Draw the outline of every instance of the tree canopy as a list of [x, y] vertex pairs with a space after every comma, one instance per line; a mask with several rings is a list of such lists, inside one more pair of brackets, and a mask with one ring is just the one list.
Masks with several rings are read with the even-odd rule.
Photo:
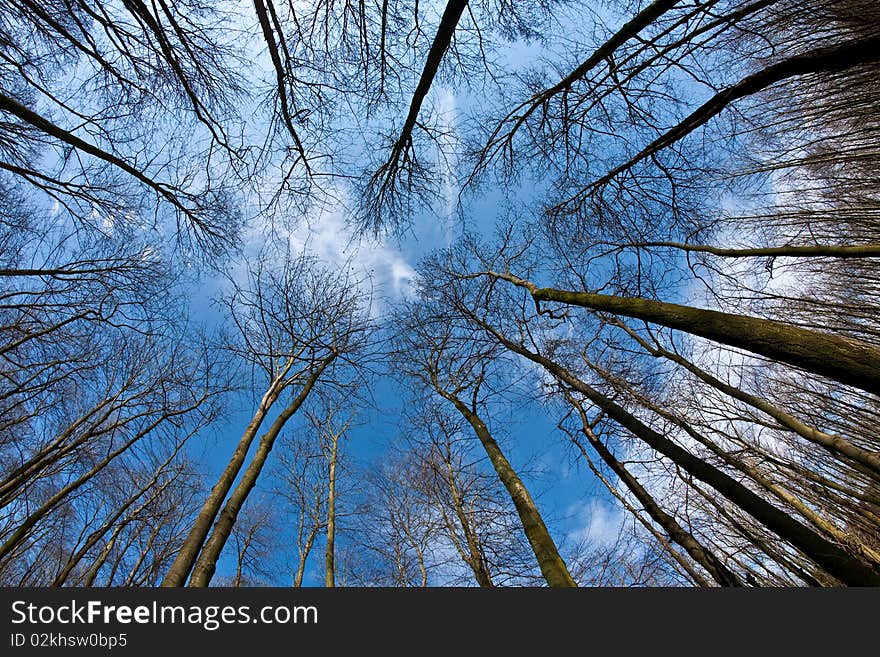
[[0, 0], [0, 583], [7, 585], [241, 586], [254, 584], [554, 586], [622, 585], [801, 586], [880, 585], [880, 8], [873, 0], [445, 0], [258, 0], [205, 3], [195, 0]]

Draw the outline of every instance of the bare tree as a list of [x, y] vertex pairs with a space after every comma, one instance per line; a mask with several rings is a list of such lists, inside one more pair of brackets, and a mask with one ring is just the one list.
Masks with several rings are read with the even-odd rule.
[[[192, 569], [190, 585], [205, 586], [211, 579], [219, 556], [240, 510], [257, 480], [280, 432], [318, 385], [336, 386], [345, 385], [346, 368], [356, 364], [357, 355], [364, 350], [369, 338], [369, 320], [366, 314], [366, 300], [353, 278], [346, 272], [332, 272], [322, 268], [310, 255], [303, 253], [296, 258], [282, 255], [282, 264], [274, 271], [261, 259], [256, 263], [246, 287], [232, 281], [233, 290], [225, 302], [238, 330], [238, 337], [228, 348], [253, 368], [254, 376], [264, 380], [265, 391], [253, 416], [226, 467], [205, 502], [183, 547], [164, 581], [165, 586], [181, 586]], [[259, 441], [256, 451], [237, 484], [233, 487], [256, 435], [276, 403], [288, 395], [289, 399]]]
[[327, 523], [327, 489], [326, 464], [317, 433], [307, 430], [283, 434], [277, 449], [276, 465], [273, 479], [276, 483], [273, 490], [285, 503], [285, 517], [289, 516], [296, 551], [295, 560], [296, 565], [292, 577], [292, 586], [302, 587], [309, 557]]
[[[315, 547], [324, 548], [324, 582], [419, 586], [442, 583], [548, 584], [859, 585], [880, 583], [880, 231], [880, 36], [878, 7], [870, 0], [651, 0], [644, 3], [483, 0], [404, 3], [316, 0], [208, 6], [198, 1], [0, 0], [0, 581], [12, 585], [209, 585], [224, 549], [235, 550], [235, 586], [272, 580], [277, 546], [263, 494], [285, 500], [284, 532], [294, 539], [292, 583], [303, 585]], [[423, 211], [450, 211], [458, 191], [458, 211], [480, 231], [495, 221], [497, 241], [469, 236], [422, 259], [412, 293], [391, 312], [369, 308], [368, 286], [351, 265], [325, 265], [306, 252], [291, 255], [288, 228], [341, 210], [349, 239], [401, 235]], [[586, 464], [591, 485], [574, 504], [596, 493], [629, 513], [621, 531], [601, 545], [570, 538], [528, 487], [508, 414], [537, 408], [558, 426], [542, 448]], [[384, 384], [364, 376], [374, 338], [391, 336], [391, 368], [381, 373], [407, 390], [401, 440], [359, 481], [345, 457], [352, 395], [370, 396]], [[212, 490], [202, 490], [190, 448], [236, 400], [250, 399], [253, 411]], [[221, 268], [228, 272], [215, 337], [190, 316], [199, 285]], [[268, 245], [258, 257], [239, 251], [242, 235]], [[273, 450], [280, 463], [256, 496]], [[506, 201], [518, 210], [483, 216]]]
[[[772, 482], [756, 468], [727, 453], [687, 420], [640, 395], [638, 404], [708, 450], [712, 457], [722, 460], [724, 467], [712, 465], [705, 456], [697, 456], [675, 442], [668, 428], [665, 435], [651, 426], [635, 412], [627, 410], [621, 403], [633, 403], [625, 398], [616, 399], [623, 389], [622, 377], [612, 375], [584, 351], [572, 353], [565, 357], [569, 342], [547, 332], [555, 324], [566, 321], [567, 316], [552, 308], [538, 308], [530, 314], [527, 307], [498, 288], [494, 276], [480, 282], [480, 276], [457, 273], [467, 269], [468, 245], [452, 250], [424, 270], [431, 295], [483, 330], [485, 335], [511, 351], [541, 366], [561, 384], [579, 393], [604, 416], [661, 454], [690, 476], [709, 485], [727, 501], [740, 508], [838, 579], [851, 584], [872, 582], [876, 577], [870, 549], [841, 547], [844, 533], [817, 516], [796, 498]], [[781, 509], [738, 479], [723, 470], [729, 467], [786, 505], [791, 511]], [[585, 378], [598, 375], [613, 388], [604, 392]], [[584, 364], [584, 373], [575, 373], [568, 364], [580, 361]], [[512, 320], [515, 332], [512, 336], [508, 327]], [[626, 387], [627, 398], [635, 393]], [[797, 513], [807, 522], [794, 518]]]
[[[210, 10], [190, 2], [161, 3], [158, 7], [132, 1], [121, 6], [104, 3], [44, 3], [9, 1], [4, 8], [3, 42], [8, 45], [0, 64], [8, 74], [0, 94], [0, 109], [9, 119], [3, 122], [2, 168], [24, 184], [70, 211], [73, 217], [94, 229], [96, 216], [118, 224], [137, 214], [144, 222], [151, 212], [162, 211], [164, 228], [179, 234], [182, 240], [216, 257], [236, 239], [239, 219], [230, 178], [240, 177], [246, 146], [234, 140], [234, 107], [242, 88], [239, 76], [232, 72], [245, 61], [225, 44], [222, 26], [231, 27], [229, 14], [221, 8]], [[167, 125], [163, 132], [196, 135], [182, 149], [179, 143], [163, 149], [147, 126]], [[65, 79], [75, 70], [81, 82], [76, 94], [65, 88]], [[206, 161], [205, 176], [193, 175]], [[42, 157], [48, 148], [54, 158]], [[227, 169], [221, 176], [221, 160]]]
[[355, 533], [359, 550], [365, 556], [358, 562], [350, 557], [346, 577], [362, 585], [409, 587], [427, 587], [432, 581], [432, 575], [442, 566], [442, 559], [435, 559], [434, 549], [439, 530], [439, 526], [423, 496], [411, 484], [411, 468], [418, 467], [406, 458], [386, 459], [371, 466], [365, 476], [365, 483], [370, 493], [355, 516]]
[[456, 324], [454, 315], [450, 315], [444, 306], [427, 301], [408, 305], [397, 321], [402, 330], [397, 350], [403, 371], [429, 390], [451, 404], [469, 424], [485, 450], [500, 480], [507, 490], [520, 516], [523, 528], [547, 583], [552, 586], [571, 586], [575, 585], [531, 495], [481, 417], [486, 412], [488, 402], [495, 395], [490, 378], [503, 359], [495, 347], [482, 345], [464, 325]]
[[417, 477], [410, 484], [424, 496], [437, 519], [442, 539], [450, 544], [477, 584], [483, 587], [540, 582], [536, 573], [532, 548], [520, 529], [521, 522], [517, 512], [493, 468], [479, 452], [462, 424], [463, 420], [441, 407], [437, 401], [429, 401], [408, 413], [406, 441], [408, 453], [419, 467], [408, 472]]
[[221, 580], [224, 586], [238, 587], [257, 586], [272, 583], [274, 574], [273, 556], [278, 550], [278, 536], [274, 531], [277, 518], [272, 507], [266, 498], [253, 497], [244, 508], [232, 530], [230, 545], [235, 549], [235, 572], [230, 578]]

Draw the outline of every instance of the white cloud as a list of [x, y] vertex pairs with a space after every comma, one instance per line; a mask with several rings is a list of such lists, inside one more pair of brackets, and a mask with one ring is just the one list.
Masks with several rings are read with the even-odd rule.
[[578, 505], [569, 509], [569, 514], [580, 520], [580, 527], [569, 533], [571, 539], [578, 540], [586, 540], [591, 548], [607, 547], [615, 544], [622, 528], [627, 519], [626, 511], [618, 505], [607, 503], [597, 498], [593, 498], [585, 505]]
[[370, 277], [380, 296], [398, 298], [408, 294], [415, 271], [401, 251], [385, 241], [356, 240], [346, 223], [341, 208], [322, 213], [314, 222], [303, 222], [288, 233], [287, 238], [292, 251], [307, 248], [325, 262], [340, 267], [351, 265], [356, 272]]
[[453, 237], [450, 228], [459, 192], [459, 185], [454, 173], [458, 167], [458, 160], [456, 146], [457, 101], [454, 91], [441, 86], [437, 91], [437, 98], [434, 109], [437, 116], [437, 123], [443, 134], [439, 140], [438, 147], [438, 167], [441, 177], [441, 194], [443, 201], [443, 217], [446, 223], [445, 230], [448, 244]]
[[346, 198], [341, 198], [333, 207], [325, 209], [292, 225], [287, 221], [253, 221], [243, 237], [243, 257], [234, 264], [229, 272], [235, 280], [245, 280], [249, 260], [264, 248], [268, 240], [276, 240], [288, 247], [293, 254], [306, 249], [328, 265], [341, 268], [350, 267], [355, 275], [364, 279], [371, 285], [374, 294], [373, 313], [381, 313], [383, 300], [395, 300], [406, 296], [412, 292], [411, 282], [415, 276], [415, 271], [403, 252], [388, 240], [357, 239], [353, 230], [345, 220]]

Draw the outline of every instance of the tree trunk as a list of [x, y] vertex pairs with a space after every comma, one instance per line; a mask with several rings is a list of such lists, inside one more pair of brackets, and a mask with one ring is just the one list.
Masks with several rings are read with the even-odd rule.
[[151, 531], [146, 543], [140, 552], [136, 561], [131, 568], [123, 586], [127, 587], [138, 586], [144, 581], [148, 579], [152, 568], [148, 569], [141, 577], [138, 581], [135, 581], [135, 577], [146, 559], [155, 542], [162, 528], [159, 522]]
[[710, 582], [696, 569], [696, 564], [688, 559], [670, 544], [669, 540], [647, 519], [643, 516], [641, 512], [630, 504], [621, 493], [617, 491], [613, 484], [601, 473], [586, 453], [585, 449], [578, 443], [581, 452], [595, 476], [600, 479], [607, 489], [627, 511], [631, 513], [685, 572], [698, 587], [710, 587]]
[[880, 349], [862, 341], [801, 328], [778, 321], [710, 310], [636, 297], [624, 297], [538, 287], [532, 283], [504, 274], [492, 274], [529, 290], [536, 303], [547, 301], [580, 306], [655, 323], [759, 354], [865, 390], [874, 394], [880, 394]]
[[642, 405], [685, 431], [688, 435], [708, 449], [726, 464], [738, 470], [775, 497], [798, 513], [811, 524], [837, 544], [844, 545], [857, 552], [868, 563], [876, 569], [880, 569], [880, 555], [868, 545], [849, 535], [786, 489], [765, 476], [761, 471], [741, 459], [736, 458], [717, 445], [710, 439], [694, 429], [690, 424], [646, 400], [640, 399]]
[[808, 441], [821, 446], [836, 456], [842, 455], [862, 466], [859, 470], [876, 480], [880, 474], [880, 454], [861, 448], [840, 436], [823, 432], [802, 422], [790, 414], [767, 401], [720, 380], [683, 357], [658, 346], [652, 346], [622, 322], [616, 323], [639, 343], [652, 356], [665, 358], [683, 367], [704, 382], [733, 398], [742, 401], [776, 420], [783, 427], [797, 434]]
[[159, 425], [166, 417], [156, 421], [111, 452], [89, 470], [78, 478], [65, 486], [49, 498], [42, 506], [25, 518], [8, 539], [0, 547], [0, 561], [10, 553], [19, 543], [25, 539], [29, 531], [41, 520], [45, 517], [69, 495], [83, 486], [100, 472], [117, 457], [126, 451]]
[[304, 545], [301, 549], [300, 557], [296, 573], [295, 573], [292, 586], [298, 588], [302, 586], [302, 582], [308, 557], [318, 533], [318, 526], [316, 525], [310, 532]]
[[208, 585], [216, 569], [216, 563], [227, 541], [241, 508], [255, 485], [275, 441], [285, 424], [297, 411], [310, 393], [321, 374], [335, 358], [335, 354], [322, 361], [315, 371], [311, 374], [300, 392], [288, 406], [277, 417], [266, 434], [261, 437], [256, 453], [223, 509], [193, 568], [192, 576], [189, 581], [189, 586], [199, 587]]
[[217, 515], [242, 466], [256, 434], [269, 411], [282, 391], [281, 381], [291, 366], [289, 362], [269, 387], [219, 479], [210, 492], [172, 565], [162, 583], [162, 587], [172, 587], [183, 586], [204, 543], [211, 526]]
[[95, 580], [100, 570], [106, 562], [110, 555], [115, 545], [119, 535], [127, 523], [120, 523], [114, 530], [110, 538], [102, 549], [95, 561], [91, 566], [83, 581], [82, 586], [89, 587], [93, 586]]
[[[82, 546], [68, 561], [52, 582], [51, 586], [62, 586], [70, 574], [82, 559], [101, 539], [138, 499], [158, 483], [159, 479], [187, 442], [182, 440], [175, 448], [169, 457], [162, 463], [148, 482], [133, 494], [95, 531], [91, 533]], [[150, 504], [174, 481], [174, 476], [164, 483], [129, 516], [135, 517]]]
[[880, 258], [880, 245], [876, 244], [852, 245], [789, 245], [774, 247], [726, 248], [709, 245], [702, 245], [665, 241], [656, 242], [635, 242], [624, 246], [635, 248], [672, 248], [689, 252], [705, 253], [721, 257], [737, 258], [758, 257], [776, 257], [805, 258], [824, 257], [842, 259]]
[[577, 196], [606, 184], [615, 177], [639, 162], [674, 144], [707, 123], [735, 101], [757, 93], [773, 85], [790, 78], [821, 72], [833, 72], [876, 61], [880, 56], [880, 36], [815, 49], [777, 62], [745, 78], [739, 82], [719, 92], [694, 111], [680, 123], [662, 135], [625, 163], [616, 167], [582, 191]]
[[[22, 487], [39, 476], [40, 472], [80, 446], [87, 441], [111, 430], [107, 429], [102, 431], [95, 429], [106, 424], [109, 418], [123, 406], [114, 404], [118, 398], [118, 394], [113, 397], [103, 400], [73, 422], [47, 445], [31, 456], [28, 460], [9, 472], [0, 485], [0, 510], [12, 502]], [[100, 416], [93, 419], [91, 427], [70, 443], [65, 443], [92, 417], [101, 412]]]
[[682, 527], [673, 516], [664, 512], [650, 494], [597, 437], [590, 427], [585, 413], [579, 403], [568, 395], [566, 395], [579, 414], [582, 424], [582, 432], [602, 459], [636, 497], [650, 517], [666, 532], [673, 541], [679, 545], [722, 586], [743, 586], [738, 577], [731, 571], [709, 550], [699, 543], [693, 535]]
[[[467, 556], [464, 560], [471, 569], [479, 586], [488, 588], [494, 586], [486, 563], [480, 548], [479, 541], [476, 530], [473, 526], [466, 511], [463, 496], [455, 481], [455, 472], [451, 462], [451, 458], [445, 458], [444, 462], [447, 471], [448, 483], [452, 497], [454, 510], [461, 525], [468, 549]], [[453, 527], [449, 526], [450, 532], [453, 532]]]
[[339, 434], [330, 434], [331, 443], [328, 466], [328, 498], [325, 558], [325, 587], [335, 587], [335, 536], [336, 520], [335, 513], [336, 491], [336, 472]]
[[513, 468], [479, 416], [474, 412], [456, 396], [437, 387], [438, 393], [451, 402], [471, 426], [484, 448], [495, 470], [510, 496], [521, 520], [524, 531], [535, 555], [542, 573], [549, 586], [556, 587], [573, 587], [577, 586], [557, 548], [528, 490]]
[[[154, 478], [144, 487], [128, 498], [124, 504], [118, 509], [95, 531], [90, 534], [80, 549], [70, 557], [68, 561], [52, 582], [51, 586], [56, 587], [62, 586], [70, 574], [85, 556], [115, 524], [135, 501], [139, 498], [156, 483], [158, 478]], [[169, 480], [164, 484], [150, 497], [146, 500], [129, 516], [134, 518], [163, 492], [173, 480]]]
[[453, 38], [458, 22], [468, 3], [468, 0], [449, 0], [445, 8], [437, 31], [411, 102], [409, 110], [400, 134], [392, 149], [392, 153], [388, 160], [389, 172], [396, 170], [400, 157], [412, 139], [412, 132], [416, 126], [420, 109], [438, 71], [443, 57]]

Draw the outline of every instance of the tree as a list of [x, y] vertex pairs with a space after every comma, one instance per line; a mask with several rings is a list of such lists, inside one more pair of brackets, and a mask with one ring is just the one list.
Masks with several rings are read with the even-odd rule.
[[413, 463], [403, 458], [385, 460], [372, 464], [365, 476], [365, 483], [369, 488], [370, 494], [355, 515], [359, 551], [366, 555], [363, 561], [351, 558], [347, 577], [361, 585], [408, 587], [427, 587], [431, 581], [431, 575], [441, 567], [442, 561], [435, 558], [433, 549], [439, 528], [435, 518], [416, 487], [410, 486]]
[[302, 586], [309, 557], [321, 532], [326, 528], [327, 514], [327, 481], [324, 455], [315, 432], [307, 430], [281, 435], [273, 480], [277, 481], [275, 493], [285, 502], [285, 516], [289, 516], [296, 551], [295, 560], [296, 565], [292, 577], [292, 586], [298, 587]]
[[277, 535], [273, 532], [275, 520], [273, 510], [263, 499], [253, 498], [244, 508], [232, 531], [231, 543], [235, 550], [235, 573], [231, 579], [222, 585], [234, 587], [257, 586], [271, 580], [273, 573], [271, 558], [277, 547]]
[[[229, 14], [219, 9], [209, 11], [195, 3], [165, 3], [152, 7], [137, 1], [118, 7], [103, 3], [36, 3], [24, 1], [6, 3], [2, 42], [9, 45], [1, 63], [10, 74], [0, 91], [0, 110], [11, 119], [3, 122], [4, 133], [15, 138], [4, 140], [1, 168], [51, 201], [55, 200], [92, 231], [99, 216], [118, 226], [126, 219], [149, 217], [151, 203], [160, 214], [156, 222], [179, 235], [183, 243], [217, 256], [234, 241], [239, 222], [230, 183], [243, 164], [244, 145], [234, 143], [234, 108], [241, 89], [239, 76], [232, 73], [243, 60], [225, 44], [221, 26], [228, 27]], [[191, 134], [187, 148], [162, 148], [155, 136], [160, 125], [166, 133]], [[66, 76], [75, 71], [79, 82], [78, 94], [73, 97], [65, 87]], [[218, 164], [224, 160], [228, 176], [209, 163], [204, 176], [193, 175], [205, 162]]]
[[[181, 550], [163, 582], [164, 586], [181, 586], [192, 569], [190, 585], [205, 586], [210, 582], [218, 559], [242, 506], [253, 488], [281, 431], [318, 385], [333, 387], [346, 386], [345, 368], [355, 364], [356, 355], [365, 349], [369, 341], [370, 324], [365, 312], [367, 301], [349, 273], [324, 270], [312, 256], [304, 253], [296, 257], [285, 256], [277, 270], [270, 270], [265, 259], [258, 260], [246, 286], [233, 283], [233, 291], [224, 301], [238, 329], [238, 337], [227, 348], [253, 368], [254, 375], [264, 379], [265, 391], [229, 462], [203, 505]], [[239, 481], [235, 484], [254, 439], [276, 403], [290, 395], [257, 444], [257, 449]]]
[[[601, 415], [592, 421], [588, 418], [583, 405], [568, 390], [563, 389], [564, 398], [575, 408], [581, 425], [579, 430], [587, 439], [594, 450], [639, 502], [653, 521], [660, 526], [673, 542], [679, 545], [722, 586], [741, 586], [739, 578], [710, 551], [703, 546], [693, 535], [680, 525], [674, 517], [664, 511], [653, 497], [612, 453], [596, 434], [594, 428], [602, 419]], [[686, 560], [678, 561], [698, 584], [706, 585], [705, 579], [693, 570]], [[586, 450], [573, 432], [571, 438], [595, 473], [600, 476], [587, 455]], [[618, 496], [616, 489], [605, 478], [600, 477], [614, 495]], [[628, 508], [641, 520], [640, 515], [630, 507]], [[678, 554], [667, 546], [667, 551], [674, 555]], [[655, 533], [655, 538], [662, 540], [659, 534]], [[646, 522], [646, 526], [651, 532], [651, 525]], [[625, 504], [623, 497], [619, 496], [620, 501]]]
[[[530, 219], [524, 237], [502, 250], [476, 248], [469, 263], [453, 257], [442, 264], [441, 295], [514, 351], [548, 368], [570, 394], [583, 395], [607, 432], [611, 414], [632, 430], [647, 427], [710, 463], [823, 540], [840, 548], [856, 568], [847, 581], [873, 581], [878, 570], [873, 539], [848, 528], [876, 522], [868, 506], [876, 486], [877, 445], [873, 433], [877, 386], [852, 358], [871, 361], [877, 346], [874, 290], [876, 254], [874, 175], [865, 164], [877, 133], [867, 116], [876, 111], [874, 54], [861, 50], [878, 37], [865, 2], [719, 2], [710, 9], [653, 2], [552, 84], [527, 76], [526, 98], [496, 122], [485, 121], [484, 141], [474, 143], [473, 184], [492, 172], [502, 184], [525, 167], [548, 182], [541, 221]], [[668, 451], [650, 475], [655, 478], [668, 458], [680, 470], [665, 476], [698, 492], [700, 503], [687, 502], [689, 520], [719, 516], [701, 541], [717, 542], [725, 561], [747, 582], [830, 584], [849, 578], [829, 563], [817, 568], [827, 550], [809, 551], [800, 540], [774, 538], [766, 519], [756, 523], [741, 506], [698, 483]], [[475, 295], [454, 281], [470, 274], [521, 287], [535, 307], [534, 315], [489, 282]], [[797, 357], [802, 349], [827, 356], [822, 362]], [[744, 543], [749, 565], [732, 554]], [[628, 447], [654, 461], [657, 452]], [[522, 253], [540, 248], [543, 260]]]
[[[341, 399], [327, 398], [323, 400], [321, 408], [307, 413], [309, 429], [317, 434], [318, 442], [326, 466], [325, 483], [322, 488], [325, 493], [324, 507], [326, 514], [323, 524], [325, 531], [325, 587], [334, 587], [336, 580], [336, 545], [337, 527], [338, 473], [343, 455], [341, 441], [343, 441], [353, 421], [352, 410], [345, 410], [345, 406], [351, 403], [351, 394], [350, 390], [345, 405]], [[297, 575], [298, 582], [302, 580], [302, 570], [308, 550], [303, 548]], [[320, 524], [312, 524], [312, 531], [316, 531]], [[307, 544], [314, 539], [314, 534], [310, 534]]]
[[441, 400], [431, 400], [414, 408], [408, 415], [405, 426], [405, 454], [416, 466], [407, 472], [415, 477], [409, 484], [423, 495], [437, 522], [441, 541], [447, 542], [470, 572], [470, 579], [483, 588], [521, 583], [533, 584], [542, 580], [535, 572], [534, 552], [522, 530], [521, 520], [508, 492], [501, 483], [487, 456], [475, 444], [463, 417], [440, 405]]
[[[210, 361], [182, 345], [153, 338], [148, 342], [127, 341], [124, 352], [116, 340], [107, 344], [109, 359], [88, 372], [89, 376], [77, 381], [79, 397], [56, 408], [55, 417], [35, 415], [27, 419], [37, 449], [5, 475], [3, 506], [6, 510], [0, 548], [4, 569], [34, 557], [44, 540], [62, 547], [68, 532], [47, 536], [40, 529], [51, 525], [53, 518], [88, 509], [97, 512], [110, 504], [109, 516], [101, 526], [100, 515], [89, 520], [96, 532], [87, 543], [90, 549], [135, 502], [144, 496], [153, 501], [171, 484], [162, 473], [177, 455], [182, 444], [211, 421], [216, 410], [211, 402], [222, 389], [213, 388], [213, 367]], [[135, 468], [138, 460], [159, 454], [157, 471], [148, 471], [148, 483], [142, 488], [128, 488], [139, 478], [128, 476], [126, 489], [137, 491], [116, 509], [118, 490], [109, 483], [121, 477], [125, 467]], [[44, 584], [53, 581], [56, 575], [47, 573]], [[62, 379], [60, 389], [73, 383]], [[120, 362], [118, 353], [126, 353], [127, 359]], [[168, 521], [173, 522], [173, 514], [169, 513]]]
[[403, 371], [436, 395], [450, 403], [467, 422], [482, 445], [500, 480], [507, 490], [520, 517], [523, 528], [547, 583], [552, 586], [576, 586], [557, 548], [529, 491], [490, 432], [481, 415], [493, 393], [489, 379], [493, 370], [501, 360], [498, 350], [483, 348], [455, 323], [455, 315], [449, 315], [445, 307], [428, 302], [409, 305], [397, 321], [402, 329], [397, 350]]

